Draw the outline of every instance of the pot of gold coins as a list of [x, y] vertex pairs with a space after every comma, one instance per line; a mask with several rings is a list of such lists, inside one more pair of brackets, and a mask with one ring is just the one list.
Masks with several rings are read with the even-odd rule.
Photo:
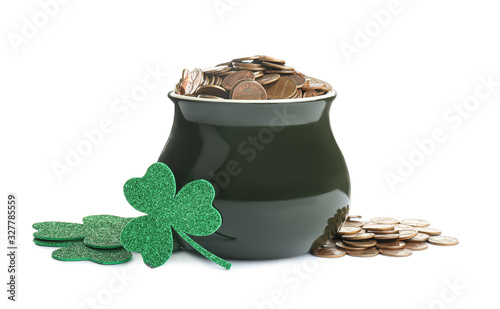
[[[213, 205], [221, 214], [223, 222], [217, 233], [207, 237], [192, 237], [195, 241], [213, 253], [223, 258], [246, 259], [269, 259], [296, 256], [308, 252], [319, 236], [327, 237], [342, 225], [348, 213], [350, 186], [348, 171], [344, 159], [331, 131], [329, 115], [330, 108], [336, 94], [328, 83], [297, 71], [282, 60], [267, 56], [255, 56], [235, 59], [208, 69], [183, 70], [181, 79], [169, 96], [175, 106], [175, 114], [170, 136], [158, 160], [168, 165], [174, 173], [178, 188], [195, 179], [204, 179], [212, 183], [216, 193]], [[186, 243], [181, 244], [188, 249], [193, 249]], [[328, 220], [329, 231], [324, 230]]]

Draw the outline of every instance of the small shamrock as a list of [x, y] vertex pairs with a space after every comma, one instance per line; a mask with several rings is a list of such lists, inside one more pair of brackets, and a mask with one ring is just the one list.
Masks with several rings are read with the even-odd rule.
[[204, 256], [225, 268], [229, 269], [231, 264], [218, 257], [199, 245], [187, 235], [200, 236], [207, 236], [215, 232], [222, 223], [221, 215], [212, 205], [215, 195], [215, 191], [212, 185], [206, 180], [196, 180], [187, 184], [176, 194], [176, 185], [174, 175], [168, 166], [163, 163], [159, 162], [151, 165], [142, 178], [133, 178], [127, 181], [124, 186], [124, 195], [131, 206], [147, 215], [135, 218], [126, 225], [121, 234], [121, 242], [125, 249], [141, 253], [144, 261], [149, 267], [157, 267], [163, 265], [171, 256], [173, 248], [173, 239], [172, 228], [176, 231], [178, 235]]
[[45, 240], [34, 238], [33, 241], [36, 245], [48, 247], [65, 247], [74, 245], [79, 244], [83, 244], [83, 240], [82, 239], [72, 240]]
[[54, 259], [64, 261], [83, 261], [87, 260], [101, 264], [118, 264], [128, 262], [132, 257], [131, 253], [122, 247], [111, 249], [100, 249], [87, 246], [83, 243], [83, 239], [73, 240], [45, 240], [34, 238], [34, 243], [40, 246], [55, 247], [62, 247], [52, 252], [52, 256]]
[[123, 247], [111, 249], [98, 249], [90, 247], [82, 243], [63, 247], [52, 252], [52, 256], [54, 259], [64, 261], [84, 261], [86, 260], [101, 264], [109, 265], [114, 264], [119, 264], [127, 262], [132, 258], [132, 253], [123, 248]]
[[42, 222], [33, 224], [33, 228], [39, 230], [33, 234], [36, 239], [58, 241], [65, 241], [82, 239], [85, 245], [96, 248], [103, 248], [110, 249], [122, 247], [120, 240], [121, 231], [132, 218], [125, 218], [109, 215], [93, 215], [82, 218], [83, 224], [64, 222], [54, 222], [56, 221]]

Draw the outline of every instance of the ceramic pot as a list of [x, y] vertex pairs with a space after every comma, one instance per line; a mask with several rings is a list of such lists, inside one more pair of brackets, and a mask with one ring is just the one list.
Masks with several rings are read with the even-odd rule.
[[[204, 179], [212, 183], [217, 192], [213, 205], [221, 213], [223, 222], [220, 228], [215, 234], [205, 237], [191, 237], [198, 243], [214, 254], [226, 259], [268, 259], [290, 257], [307, 253], [317, 237], [323, 234], [328, 219], [339, 213], [343, 213], [337, 221], [343, 222], [347, 213], [340, 210], [349, 205], [350, 185], [348, 171], [342, 154], [335, 140], [330, 127], [329, 112], [336, 93], [332, 92], [325, 95], [301, 99], [252, 101], [207, 99], [183, 96], [170, 92], [168, 97], [174, 102], [175, 114], [170, 136], [158, 160], [168, 165], [175, 175], [178, 190], [191, 180]], [[186, 249], [193, 249], [184, 242]]]

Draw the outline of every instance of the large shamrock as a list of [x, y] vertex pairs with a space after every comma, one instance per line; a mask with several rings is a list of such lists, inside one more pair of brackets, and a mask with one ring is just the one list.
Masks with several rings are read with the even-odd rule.
[[176, 187], [174, 175], [168, 166], [163, 163], [159, 162], [150, 166], [143, 178], [133, 178], [127, 181], [124, 186], [124, 194], [129, 204], [139, 211], [148, 214], [134, 219], [127, 224], [121, 234], [121, 243], [127, 250], [140, 252], [145, 263], [151, 267], [157, 267], [163, 265], [169, 258], [172, 252], [173, 242], [172, 228], [176, 231], [178, 235], [204, 256], [225, 268], [229, 269], [232, 265], [216, 256], [202, 247], [187, 235], [206, 236], [215, 232], [222, 223], [221, 215], [212, 205], [215, 195], [215, 191], [212, 185], [206, 180], [197, 180], [187, 184], [176, 194]]

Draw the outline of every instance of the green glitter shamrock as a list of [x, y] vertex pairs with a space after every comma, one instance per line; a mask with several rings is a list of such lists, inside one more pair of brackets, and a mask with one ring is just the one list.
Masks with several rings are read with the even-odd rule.
[[132, 258], [132, 254], [122, 247], [111, 249], [101, 249], [90, 247], [84, 244], [83, 239], [71, 240], [45, 240], [34, 238], [34, 243], [40, 246], [55, 247], [62, 247], [52, 252], [52, 257], [57, 260], [64, 261], [86, 261], [86, 260], [101, 264], [119, 264], [127, 262]]
[[37, 239], [59, 241], [76, 240], [83, 239], [85, 245], [96, 248], [105, 248], [110, 249], [122, 247], [120, 240], [121, 231], [132, 218], [126, 218], [110, 215], [93, 215], [82, 218], [83, 224], [66, 222], [57, 222], [53, 221], [45, 222], [41, 222], [33, 224], [33, 228], [39, 230], [32, 235]]
[[48, 247], [65, 247], [79, 244], [83, 244], [83, 240], [82, 239], [72, 240], [45, 240], [34, 238], [33, 241], [36, 245]]
[[174, 175], [168, 166], [163, 163], [159, 162], [151, 165], [142, 178], [133, 178], [127, 181], [124, 186], [124, 193], [127, 200], [132, 207], [148, 215], [138, 217], [129, 222], [122, 231], [121, 238], [121, 243], [127, 250], [141, 253], [145, 264], [153, 268], [163, 265], [171, 256], [173, 244], [172, 228], [176, 231], [178, 235], [204, 256], [227, 269], [231, 267], [230, 263], [218, 257], [199, 245], [187, 235], [202, 236], [207, 236], [215, 232], [222, 223], [221, 215], [212, 205], [215, 195], [215, 191], [212, 185], [206, 180], [198, 180], [188, 183], [176, 194], [176, 185]]
[[82, 243], [68, 246], [64, 246], [61, 248], [53, 251], [52, 256], [54, 259], [62, 261], [91, 261], [100, 264], [110, 265], [115, 264], [119, 264], [127, 262], [132, 258], [132, 253], [123, 248], [105, 249], [98, 249], [87, 246]]

